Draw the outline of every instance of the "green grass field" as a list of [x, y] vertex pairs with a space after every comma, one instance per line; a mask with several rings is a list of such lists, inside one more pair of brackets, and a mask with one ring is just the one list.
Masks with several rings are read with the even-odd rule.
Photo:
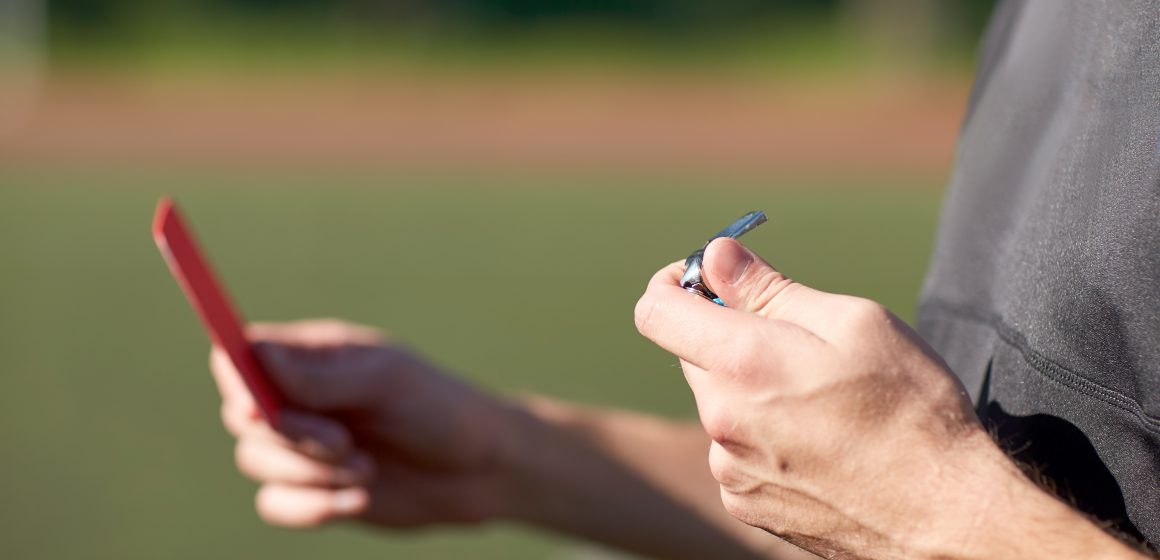
[[771, 222], [749, 235], [747, 243], [795, 278], [818, 287], [873, 297], [910, 319], [930, 249], [939, 196], [936, 189], [872, 184], [790, 185], [737, 180], [711, 185], [637, 178], [513, 180], [471, 177], [409, 177], [351, 173], [7, 172], [0, 176], [0, 460], [0, 537], [6, 558], [501, 558], [568, 558], [575, 542], [509, 525], [385, 535], [349, 528], [300, 533], [268, 528], [258, 521], [251, 506], [255, 486], [234, 472], [231, 441], [219, 425], [217, 396], [206, 367], [207, 341], [153, 246], [148, 229], [154, 202], [162, 193], [176, 194], [247, 316], [267, 321], [331, 315], [383, 327], [461, 375], [498, 392], [536, 391], [571, 399], [691, 418], [694, 408], [674, 359], [639, 337], [632, 324], [632, 307], [652, 271], [685, 255], [721, 226], [751, 208], [767, 210]]

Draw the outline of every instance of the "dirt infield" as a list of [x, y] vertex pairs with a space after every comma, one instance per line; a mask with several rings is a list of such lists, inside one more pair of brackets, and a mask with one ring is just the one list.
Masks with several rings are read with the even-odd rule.
[[948, 168], [967, 93], [967, 79], [861, 79], [776, 82], [688, 76], [603, 78], [555, 76], [365, 78], [352, 76], [158, 80], [122, 74], [91, 77], [57, 76], [47, 82], [22, 127], [0, 141], [0, 165], [43, 167], [102, 165], [121, 167], [172, 165], [336, 166], [401, 169], [520, 170], [579, 170], [590, 169], [758, 174], [903, 175], [938, 179]]

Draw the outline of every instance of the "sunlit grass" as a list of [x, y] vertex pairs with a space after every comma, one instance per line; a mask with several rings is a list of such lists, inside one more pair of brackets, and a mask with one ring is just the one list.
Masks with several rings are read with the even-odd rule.
[[279, 320], [332, 315], [381, 326], [463, 377], [497, 392], [538, 391], [565, 398], [689, 417], [693, 406], [674, 359], [634, 333], [632, 306], [652, 271], [685, 255], [726, 222], [749, 209], [765, 209], [771, 220], [746, 238], [747, 243], [793, 276], [818, 287], [873, 297], [910, 317], [930, 246], [938, 195], [932, 190], [862, 183], [789, 187], [752, 181], [705, 183], [641, 178], [505, 180], [483, 177], [402, 177], [385, 175], [189, 172], [97, 173], [7, 173], [0, 177], [0, 351], [5, 368], [0, 383], [0, 468], [3, 472], [0, 538], [12, 558], [497, 558], [557, 558], [566, 540], [516, 527], [380, 535], [350, 530], [296, 533], [265, 528], [252, 514], [252, 487], [232, 468], [231, 443], [218, 424], [218, 398], [208, 376], [206, 340], [155, 250], [147, 232], [153, 204], [162, 193], [176, 194], [240, 304], [251, 318]]

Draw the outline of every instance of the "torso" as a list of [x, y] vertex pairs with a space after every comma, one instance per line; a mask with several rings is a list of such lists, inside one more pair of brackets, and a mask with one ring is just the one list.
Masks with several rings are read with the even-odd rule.
[[1000, 4], [985, 39], [979, 76], [959, 142], [956, 166], [944, 205], [941, 227], [919, 312], [918, 330], [946, 359], [978, 401], [979, 410], [1021, 460], [1035, 464], [1083, 509], [1155, 545], [1160, 543], [1160, 7], [1149, 1], [1073, 2], [1032, 0]]

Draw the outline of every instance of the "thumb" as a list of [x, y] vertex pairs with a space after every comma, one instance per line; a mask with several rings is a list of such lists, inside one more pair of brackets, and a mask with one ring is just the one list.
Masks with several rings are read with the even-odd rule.
[[289, 402], [302, 409], [315, 412], [331, 412], [350, 411], [362, 408], [377, 394], [377, 385], [383, 381], [378, 370], [367, 366], [365, 357], [344, 348], [326, 349], [301, 348], [274, 342], [257, 341], [254, 346], [263, 363]]
[[712, 241], [706, 249], [703, 264], [705, 279], [712, 290], [731, 308], [754, 313], [767, 317], [785, 320], [805, 326], [809, 321], [802, 321], [802, 312], [808, 309], [812, 301], [826, 294], [796, 283], [733, 238], [719, 238]]

